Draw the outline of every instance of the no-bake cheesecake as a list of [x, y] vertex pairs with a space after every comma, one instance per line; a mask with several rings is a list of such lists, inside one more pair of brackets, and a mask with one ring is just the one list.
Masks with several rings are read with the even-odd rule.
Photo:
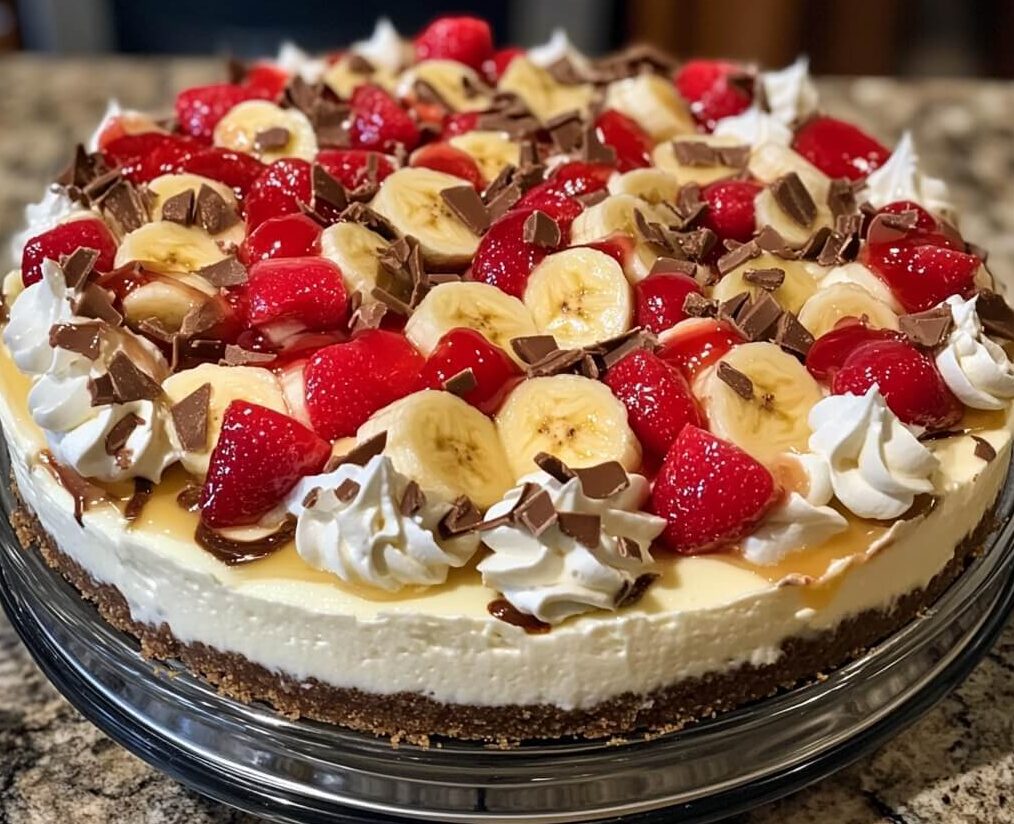
[[375, 734], [420, 741], [434, 735], [500, 741], [666, 731], [819, 676], [903, 626], [943, 591], [983, 542], [1010, 462], [1013, 314], [985, 265], [985, 251], [964, 239], [945, 184], [925, 174], [908, 134], [891, 150], [861, 129], [822, 111], [804, 59], [776, 72], [719, 60], [676, 61], [645, 46], [590, 59], [559, 33], [539, 48], [495, 48], [489, 26], [475, 18], [443, 17], [409, 40], [382, 20], [371, 38], [318, 58], [286, 45], [275, 60], [231, 65], [229, 81], [180, 91], [171, 119], [114, 107], [37, 204], [11, 245], [20, 265], [5, 277], [0, 415], [20, 507], [11, 516], [19, 535], [153, 657], [178, 660], [231, 696]]

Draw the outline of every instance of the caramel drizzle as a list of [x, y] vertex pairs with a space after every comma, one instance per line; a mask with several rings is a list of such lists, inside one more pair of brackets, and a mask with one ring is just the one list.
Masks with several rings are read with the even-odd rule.
[[126, 503], [124, 509], [124, 516], [128, 523], [128, 526], [133, 524], [141, 515], [145, 506], [154, 493], [155, 485], [152, 481], [139, 477], [134, 477], [134, 489], [133, 493]]
[[269, 556], [277, 551], [294, 538], [296, 529], [296, 518], [288, 514], [275, 531], [261, 538], [249, 541], [230, 539], [208, 526], [202, 520], [198, 525], [194, 536], [197, 543], [225, 564], [231, 566], [243, 565]]

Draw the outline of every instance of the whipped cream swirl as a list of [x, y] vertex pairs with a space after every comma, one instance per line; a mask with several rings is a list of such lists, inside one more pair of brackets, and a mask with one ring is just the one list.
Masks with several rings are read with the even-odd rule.
[[404, 40], [388, 18], [379, 18], [369, 39], [356, 42], [352, 44], [350, 51], [363, 57], [376, 67], [383, 68], [395, 73], [412, 62], [414, 56], [411, 44]]
[[364, 466], [343, 464], [332, 472], [303, 478], [286, 500], [288, 511], [297, 516], [296, 548], [299, 555], [314, 568], [332, 573], [347, 583], [365, 585], [392, 592], [407, 586], [432, 586], [445, 582], [449, 568], [461, 567], [472, 557], [479, 545], [479, 534], [469, 533], [447, 540], [437, 537], [438, 522], [452, 507], [448, 503], [427, 498], [417, 510], [407, 514], [400, 506], [410, 481], [395, 469], [389, 457], [377, 454]]
[[587, 64], [587, 57], [574, 46], [565, 28], [558, 27], [553, 29], [550, 36], [546, 42], [528, 49], [526, 55], [533, 64], [545, 68], [550, 66], [562, 59], [566, 58], [576, 65], [581, 66]]
[[931, 493], [934, 488], [930, 478], [939, 463], [887, 406], [878, 386], [874, 384], [862, 397], [851, 393], [827, 396], [810, 410], [809, 423], [812, 433], [809, 439], [809, 448], [828, 462], [834, 494], [849, 510], [862, 518], [891, 519], [899, 517], [911, 507], [916, 495]]
[[976, 311], [976, 297], [966, 300], [955, 294], [942, 304], [950, 310], [954, 324], [947, 341], [936, 357], [936, 363], [947, 386], [965, 405], [976, 409], [995, 410], [1004, 408], [1014, 395], [1014, 369], [1003, 348], [985, 335]]
[[328, 66], [324, 58], [315, 58], [306, 52], [291, 41], [283, 41], [274, 60], [276, 66], [291, 76], [298, 76], [303, 80], [310, 84], [318, 82]]
[[776, 564], [792, 552], [818, 546], [847, 527], [847, 521], [840, 513], [828, 505], [833, 495], [830, 472], [827, 463], [822, 457], [811, 454], [786, 456], [798, 462], [807, 478], [805, 492], [792, 491], [770, 511], [755, 531], [742, 542], [742, 551], [745, 558], [751, 562], [760, 565]]
[[918, 166], [918, 157], [911, 134], [905, 131], [886, 163], [867, 177], [865, 191], [866, 197], [875, 208], [882, 208], [891, 203], [901, 201], [912, 201], [937, 214], [949, 214], [953, 212], [953, 206], [949, 198], [947, 186], [942, 180], [928, 176], [920, 172]]
[[638, 510], [648, 497], [648, 482], [641, 475], [629, 475], [629, 486], [605, 499], [590, 498], [583, 493], [580, 479], [573, 478], [563, 483], [541, 471], [527, 476], [485, 515], [488, 522], [511, 511], [519, 499], [526, 482], [537, 484], [548, 493], [556, 510], [598, 515], [601, 523], [600, 540], [594, 549], [563, 533], [557, 524], [550, 526], [538, 537], [520, 525], [509, 523], [483, 531], [483, 542], [494, 551], [478, 565], [484, 584], [498, 591], [515, 608], [546, 623], [556, 624], [569, 617], [595, 609], [616, 610], [617, 602], [639, 577], [653, 569], [648, 547], [665, 526], [665, 520]]
[[715, 127], [713, 134], [717, 136], [733, 137], [742, 142], [755, 147], [768, 143], [789, 147], [792, 140], [792, 130], [776, 116], [761, 110], [756, 104], [739, 114], [721, 119]]
[[790, 126], [803, 120], [816, 110], [819, 98], [818, 93], [809, 75], [809, 62], [807, 57], [801, 56], [790, 65], [780, 70], [761, 73], [760, 79], [768, 109], [773, 117], [785, 125]]

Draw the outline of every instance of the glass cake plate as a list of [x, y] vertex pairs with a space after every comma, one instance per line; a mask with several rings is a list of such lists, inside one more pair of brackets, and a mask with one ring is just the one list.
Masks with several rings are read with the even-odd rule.
[[[112, 738], [149, 763], [204, 795], [276, 821], [322, 822], [415, 820], [484, 822], [671, 821], [710, 822], [789, 793], [845, 766], [908, 726], [962, 680], [991, 645], [1014, 605], [1014, 483], [1007, 481], [998, 508], [998, 527], [983, 552], [929, 611], [874, 649], [824, 679], [673, 734], [625, 743], [568, 741], [501, 750], [451, 740], [427, 748], [401, 745], [311, 722], [286, 720], [262, 705], [245, 705], [223, 697], [178, 666], [153, 663], [141, 657], [136, 641], [108, 626], [37, 554], [21, 550], [5, 517], [0, 524], [0, 596], [12, 622], [42, 670], [71, 703]], [[3, 507], [9, 513], [12, 501], [4, 484]], [[3, 454], [0, 470], [7, 475], [7, 456]]]

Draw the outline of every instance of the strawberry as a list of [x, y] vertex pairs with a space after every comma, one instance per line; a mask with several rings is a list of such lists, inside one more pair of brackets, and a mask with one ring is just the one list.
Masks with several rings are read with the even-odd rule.
[[58, 262], [62, 256], [71, 254], [80, 247], [94, 249], [99, 253], [94, 268], [101, 273], [113, 269], [117, 243], [104, 222], [96, 218], [83, 218], [62, 223], [28, 240], [22, 252], [21, 267], [23, 285], [28, 286], [42, 279], [42, 263], [46, 258]]
[[321, 225], [304, 214], [292, 214], [269, 219], [263, 222], [245, 238], [238, 251], [239, 260], [249, 267], [258, 261], [276, 258], [310, 257], [320, 254]]
[[244, 205], [248, 233], [252, 231], [267, 219], [284, 215], [298, 213], [300, 209], [299, 202], [310, 203], [312, 197], [311, 166], [305, 161], [293, 158], [287, 158], [276, 161], [266, 168], [250, 187]]
[[616, 167], [618, 171], [625, 172], [633, 169], [651, 166], [651, 150], [653, 146], [652, 140], [635, 121], [616, 110], [606, 109], [595, 119], [595, 126], [598, 138], [604, 144], [614, 149], [616, 156]]
[[834, 394], [851, 393], [862, 396], [874, 383], [878, 385], [887, 405], [903, 422], [921, 426], [931, 430], [946, 430], [957, 424], [963, 415], [963, 406], [944, 382], [931, 356], [904, 340], [875, 340], [860, 345], [850, 353], [832, 379], [831, 387]]
[[886, 205], [878, 211], [878, 214], [901, 214], [914, 211], [916, 217], [915, 230], [928, 233], [939, 232], [941, 226], [935, 217], [920, 205], [912, 201], [896, 201]]
[[440, 339], [422, 369], [421, 377], [423, 386], [434, 389], [443, 389], [446, 381], [466, 369], [471, 369], [476, 382], [476, 387], [462, 395], [465, 400], [486, 414], [494, 413], [508, 393], [521, 379], [521, 372], [512, 359], [501, 349], [488, 341], [481, 333], [469, 328], [455, 328], [445, 333]]
[[432, 21], [415, 39], [414, 43], [417, 60], [440, 59], [454, 60], [481, 72], [484, 63], [494, 56], [492, 32], [488, 23], [478, 18], [466, 16], [455, 17], [445, 16]]
[[701, 220], [701, 225], [715, 232], [720, 241], [731, 240], [745, 243], [753, 237], [756, 227], [754, 199], [762, 187], [755, 182], [743, 180], [720, 180], [703, 187], [701, 194], [707, 206]]
[[445, 142], [438, 142], [425, 145], [413, 152], [408, 165], [415, 167], [424, 167], [452, 175], [467, 181], [480, 192], [486, 184], [475, 160], [467, 153]]
[[555, 189], [550, 181], [546, 181], [530, 189], [512, 209], [530, 212], [536, 210], [542, 211], [554, 219], [560, 226], [564, 234], [568, 233], [571, 225], [584, 209], [581, 203], [575, 199]]
[[222, 83], [184, 89], [176, 96], [175, 111], [180, 131], [207, 143], [211, 142], [215, 126], [233, 107], [248, 100], [270, 98], [263, 89], [242, 86], [234, 84]]
[[420, 374], [425, 361], [403, 335], [385, 330], [367, 330], [348, 342], [332, 345], [318, 351], [308, 362], [305, 372], [305, 394], [308, 413], [313, 427], [321, 436], [332, 440], [354, 434], [361, 424], [381, 408], [421, 388]]
[[808, 121], [797, 131], [793, 141], [793, 149], [830, 177], [856, 180], [866, 176], [884, 164], [890, 156], [890, 151], [876, 140], [852, 124], [832, 117], [818, 116]]
[[112, 166], [119, 166], [124, 176], [133, 183], [146, 183], [160, 175], [177, 171], [181, 162], [201, 146], [191, 138], [157, 132], [145, 132], [138, 134], [127, 134], [109, 141], [102, 151], [105, 159]]
[[612, 166], [581, 161], [573, 161], [560, 165], [546, 183], [551, 184], [550, 189], [571, 197], [587, 194], [605, 189], [609, 179], [615, 170]]
[[679, 434], [666, 456], [652, 491], [652, 509], [669, 522], [660, 539], [668, 548], [680, 554], [693, 555], [715, 550], [741, 539], [753, 529], [779, 497], [780, 491], [768, 469], [738, 447], [694, 425], [687, 425]]
[[255, 182], [267, 168], [264, 164], [254, 157], [245, 153], [219, 147], [209, 147], [181, 159], [178, 170], [197, 174], [221, 182], [231, 187], [240, 198], [245, 198]]
[[690, 318], [679, 323], [667, 332], [657, 352], [658, 356], [677, 368], [691, 381], [704, 369], [716, 362], [734, 346], [744, 342], [744, 338], [730, 325], [722, 321], [709, 318]]
[[289, 74], [285, 71], [272, 63], [257, 63], [250, 67], [242, 81], [241, 85], [245, 87], [256, 91], [266, 99], [277, 100], [282, 94], [290, 79]]
[[687, 424], [703, 426], [703, 418], [686, 380], [680, 372], [650, 352], [642, 349], [631, 353], [607, 370], [603, 380], [618, 399], [627, 407], [629, 424], [643, 446], [658, 457], [665, 456], [676, 437]]
[[419, 130], [412, 118], [384, 88], [371, 84], [362, 84], [354, 90], [350, 103], [351, 109], [349, 131], [350, 148], [372, 149], [384, 152], [393, 152], [400, 143], [409, 152], [418, 145], [420, 138]]
[[693, 278], [685, 274], [675, 272], [671, 273], [657, 272], [634, 284], [635, 318], [635, 325], [646, 328], [655, 333], [659, 333], [674, 326], [688, 317], [683, 307], [686, 296], [692, 292], [700, 294], [702, 289]]
[[470, 280], [483, 282], [496, 286], [508, 294], [521, 298], [531, 271], [552, 251], [523, 240], [524, 224], [532, 210], [512, 210], [495, 222], [480, 240], [470, 271]]
[[581, 246], [594, 249], [610, 256], [623, 267], [627, 266], [634, 249], [633, 239], [628, 235], [618, 232], [614, 232], [605, 238], [581, 245]]
[[491, 58], [487, 59], [483, 64], [482, 71], [483, 75], [490, 84], [495, 85], [506, 71], [511, 62], [516, 58], [525, 54], [525, 50], [518, 47], [506, 47], [496, 51]]
[[326, 259], [313, 257], [295, 257], [259, 261], [251, 267], [247, 284], [247, 319], [250, 326], [264, 328], [284, 322], [298, 325], [307, 331], [322, 331], [342, 328], [346, 322], [347, 308], [347, 295], [340, 270], [334, 263]]
[[253, 524], [278, 505], [302, 477], [320, 472], [331, 453], [330, 444], [289, 416], [246, 401], [235, 400], [226, 408], [218, 441], [211, 455], [209, 469], [200, 498], [201, 518], [209, 526], [217, 528]]
[[706, 131], [712, 131], [720, 119], [741, 113], [751, 105], [752, 96], [748, 90], [730, 81], [737, 76], [743, 76], [743, 68], [734, 63], [719, 60], [697, 59], [686, 62], [675, 75], [674, 81], [678, 91], [689, 104], [693, 116]]
[[371, 158], [375, 158], [375, 179], [378, 184], [394, 171], [395, 166], [390, 157], [379, 152], [360, 149], [323, 149], [318, 154], [315, 161], [347, 189], [354, 190], [368, 181], [367, 171]]
[[834, 328], [822, 335], [814, 342], [806, 356], [805, 364], [809, 372], [818, 380], [829, 381], [841, 367], [852, 352], [861, 345], [872, 341], [895, 340], [905, 340], [904, 335], [892, 330], [872, 328], [855, 318], [843, 318]]
[[164, 129], [149, 116], [143, 113], [128, 110], [120, 113], [108, 119], [102, 126], [97, 136], [97, 146], [99, 151], [104, 153], [111, 142], [121, 137], [129, 135], [133, 136], [152, 132], [165, 134]]
[[458, 113], [450, 113], [444, 117], [441, 135], [441, 139], [446, 140], [451, 137], [466, 133], [478, 129], [478, 113], [474, 112], [460, 112]]

